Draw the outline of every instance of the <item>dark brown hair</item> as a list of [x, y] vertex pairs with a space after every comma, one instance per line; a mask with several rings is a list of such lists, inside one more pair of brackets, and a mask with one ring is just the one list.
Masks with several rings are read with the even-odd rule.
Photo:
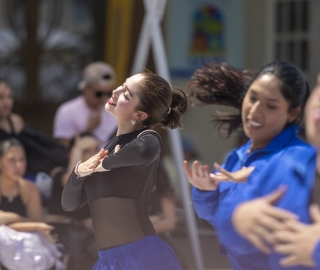
[[186, 94], [180, 89], [175, 87], [171, 87], [167, 81], [163, 78], [158, 75], [147, 70], [141, 73], [144, 77], [139, 87], [139, 94], [140, 102], [136, 109], [144, 112], [148, 114], [148, 118], [141, 123], [147, 127], [152, 127], [158, 124], [161, 124], [162, 128], [168, 128], [173, 129], [178, 128], [182, 128], [182, 122], [181, 124], [182, 115], [186, 112], [188, 104]]

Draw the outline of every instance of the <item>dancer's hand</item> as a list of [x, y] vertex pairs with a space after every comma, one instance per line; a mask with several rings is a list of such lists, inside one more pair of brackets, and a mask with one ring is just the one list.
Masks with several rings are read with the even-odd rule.
[[75, 172], [78, 176], [83, 177], [87, 176], [94, 172], [96, 168], [101, 162], [102, 159], [108, 154], [108, 150], [101, 149], [98, 154], [95, 155], [90, 158], [84, 162], [78, 165], [77, 172]]
[[275, 240], [278, 242], [275, 246], [275, 250], [280, 253], [288, 255], [280, 261], [280, 264], [287, 267], [296, 265], [307, 266], [311, 267], [315, 265], [313, 254], [315, 250], [317, 244], [320, 240], [320, 213], [319, 208], [315, 205], [310, 205], [310, 215], [314, 223], [309, 225], [300, 222], [296, 220], [291, 220], [287, 222], [285, 227], [283, 230], [275, 232]]
[[[103, 168], [102, 163], [103, 159], [108, 155], [106, 154], [104, 155], [100, 155], [102, 156], [98, 159], [97, 160], [98, 163], [93, 169], [94, 172], [101, 172], [108, 171], [110, 170], [105, 170], [107, 169]], [[114, 152], [115, 153], [117, 153], [120, 149], [120, 145], [116, 145]]]
[[274, 239], [272, 233], [274, 231], [280, 230], [284, 228], [284, 221], [289, 220], [293, 220], [297, 218], [295, 215], [287, 211], [273, 206], [283, 195], [285, 192], [285, 187], [281, 187], [273, 192], [263, 197], [240, 204], [234, 211], [232, 217], [232, 223], [237, 232], [244, 237], [256, 247], [262, 251], [262, 252], [269, 253], [270, 249], [266, 243], [273, 243]]
[[194, 161], [191, 169], [190, 169], [187, 161], [184, 161], [183, 164], [188, 177], [190, 183], [194, 186], [201, 190], [216, 190], [220, 182], [232, 181], [237, 182], [245, 182], [250, 174], [254, 169], [254, 167], [244, 167], [240, 170], [235, 172], [230, 172], [224, 169], [218, 164], [214, 162], [214, 166], [219, 172], [214, 174], [210, 173], [208, 165], [204, 165], [200, 166], [199, 165], [198, 161]]
[[248, 177], [252, 173], [255, 168], [256, 167], [241, 167], [243, 168], [239, 170], [234, 172], [230, 172], [221, 167], [218, 163], [214, 163], [214, 167], [220, 172], [215, 174], [218, 180], [219, 179], [221, 181], [227, 181], [242, 182], [246, 182]]
[[189, 181], [192, 185], [199, 189], [199, 190], [208, 191], [216, 190], [220, 182], [220, 181], [215, 174], [210, 173], [208, 165], [205, 165], [199, 166], [199, 162], [197, 160], [193, 162], [191, 170], [187, 162], [188, 161], [184, 160], [183, 165]]
[[99, 153], [95, 155], [95, 159], [93, 159], [91, 166], [90, 164], [90, 169], [94, 169], [92, 170], [95, 171], [95, 168], [98, 166], [102, 159], [104, 159], [108, 154], [108, 150], [104, 150], [103, 147], [99, 152]]

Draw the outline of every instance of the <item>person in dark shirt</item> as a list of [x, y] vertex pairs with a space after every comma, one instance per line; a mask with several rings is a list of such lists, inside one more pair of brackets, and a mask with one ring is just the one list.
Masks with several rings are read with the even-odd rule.
[[0, 141], [12, 138], [18, 139], [22, 144], [25, 149], [26, 157], [28, 161], [26, 171], [25, 178], [34, 181], [37, 173], [42, 172], [49, 174], [54, 167], [61, 166], [65, 166], [67, 163], [67, 149], [59, 144], [51, 137], [40, 130], [25, 122], [21, 116], [12, 112], [14, 103], [14, 97], [12, 88], [8, 82], [0, 77]]
[[[36, 185], [30, 181], [23, 178], [27, 164], [26, 156], [24, 148], [21, 142], [13, 138], [0, 141], [0, 221], [0, 225], [5, 225], [19, 232], [36, 232], [40, 233], [50, 241], [54, 241], [51, 235], [51, 231], [54, 230], [54, 227], [43, 222], [41, 198], [40, 197], [40, 193]], [[7, 268], [1, 264], [2, 262], [0, 263], [0, 269], [6, 270]], [[24, 249], [21, 248], [20, 252], [24, 253]]]
[[178, 261], [169, 245], [158, 237], [148, 216], [150, 197], [155, 182], [161, 149], [161, 140], [159, 134], [150, 129], [159, 124], [164, 128], [182, 128], [181, 119], [187, 108], [187, 100], [184, 92], [176, 88], [172, 89], [166, 80], [156, 74], [146, 71], [128, 78], [124, 83], [115, 90], [105, 106], [106, 111], [116, 118], [118, 125], [117, 135], [96, 155], [83, 162], [78, 162], [65, 185], [62, 196], [62, 205], [65, 211], [74, 211], [89, 203], [95, 235], [99, 251], [99, 258], [93, 269], [112, 269], [127, 270], [136, 269], [171, 270], [182, 269]]
[[320, 75], [318, 75], [317, 83], [307, 102], [305, 110], [305, 121], [306, 137], [308, 141], [318, 149], [317, 156], [317, 170], [311, 200], [313, 203], [310, 207], [310, 215], [313, 223], [308, 225], [299, 221], [291, 214], [273, 205], [279, 201], [286, 192], [286, 188], [280, 188], [271, 193], [266, 196], [241, 204], [235, 210], [233, 214], [233, 224], [238, 233], [247, 239], [258, 248], [262, 250], [261, 245], [265, 242], [275, 244], [275, 251], [287, 255], [279, 263], [285, 267], [290, 267], [294, 266], [299, 267], [305, 266], [320, 269], [320, 212], [319, 208], [320, 202], [320, 138]]

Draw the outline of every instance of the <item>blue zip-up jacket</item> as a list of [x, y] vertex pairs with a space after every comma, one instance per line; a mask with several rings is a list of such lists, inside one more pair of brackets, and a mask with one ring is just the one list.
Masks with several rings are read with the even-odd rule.
[[[231, 217], [233, 211], [238, 204], [267, 194], [273, 191], [282, 184], [287, 185], [287, 191], [276, 205], [297, 214], [302, 222], [309, 223], [310, 219], [308, 212], [311, 191], [313, 184], [315, 174], [316, 158], [316, 150], [304, 142], [297, 135], [298, 126], [289, 126], [272, 140], [266, 147], [246, 154], [251, 145], [251, 139], [243, 146], [236, 149], [230, 153], [223, 167], [227, 170], [232, 172], [239, 170], [244, 166], [249, 167], [254, 165], [255, 169], [248, 178], [247, 183], [242, 183], [226, 182], [220, 183], [218, 189], [214, 191], [201, 191], [195, 188], [192, 191], [192, 197], [196, 211], [199, 217], [204, 219], [214, 226], [217, 235], [222, 246], [221, 250], [228, 256], [231, 265], [234, 270], [268, 270], [272, 269], [276, 270], [281, 269], [311, 269], [313, 268], [296, 267], [286, 268], [279, 266], [279, 261], [283, 256], [274, 252], [270, 255], [266, 255], [257, 249], [235, 231], [232, 225]], [[313, 269], [320, 269], [320, 267]]]

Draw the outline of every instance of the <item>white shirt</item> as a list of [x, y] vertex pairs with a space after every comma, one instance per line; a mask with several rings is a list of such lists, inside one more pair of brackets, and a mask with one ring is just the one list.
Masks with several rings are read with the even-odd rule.
[[[90, 113], [91, 109], [84, 100], [83, 95], [73, 99], [62, 104], [58, 109], [55, 115], [54, 119], [54, 123], [53, 138], [72, 139], [77, 135], [85, 131]], [[95, 135], [100, 142], [100, 147], [104, 147], [111, 138], [110, 138], [115, 132], [117, 127], [117, 123], [115, 119], [112, 115], [105, 111], [104, 106], [101, 109], [101, 121], [98, 127], [93, 131], [93, 135]]]

